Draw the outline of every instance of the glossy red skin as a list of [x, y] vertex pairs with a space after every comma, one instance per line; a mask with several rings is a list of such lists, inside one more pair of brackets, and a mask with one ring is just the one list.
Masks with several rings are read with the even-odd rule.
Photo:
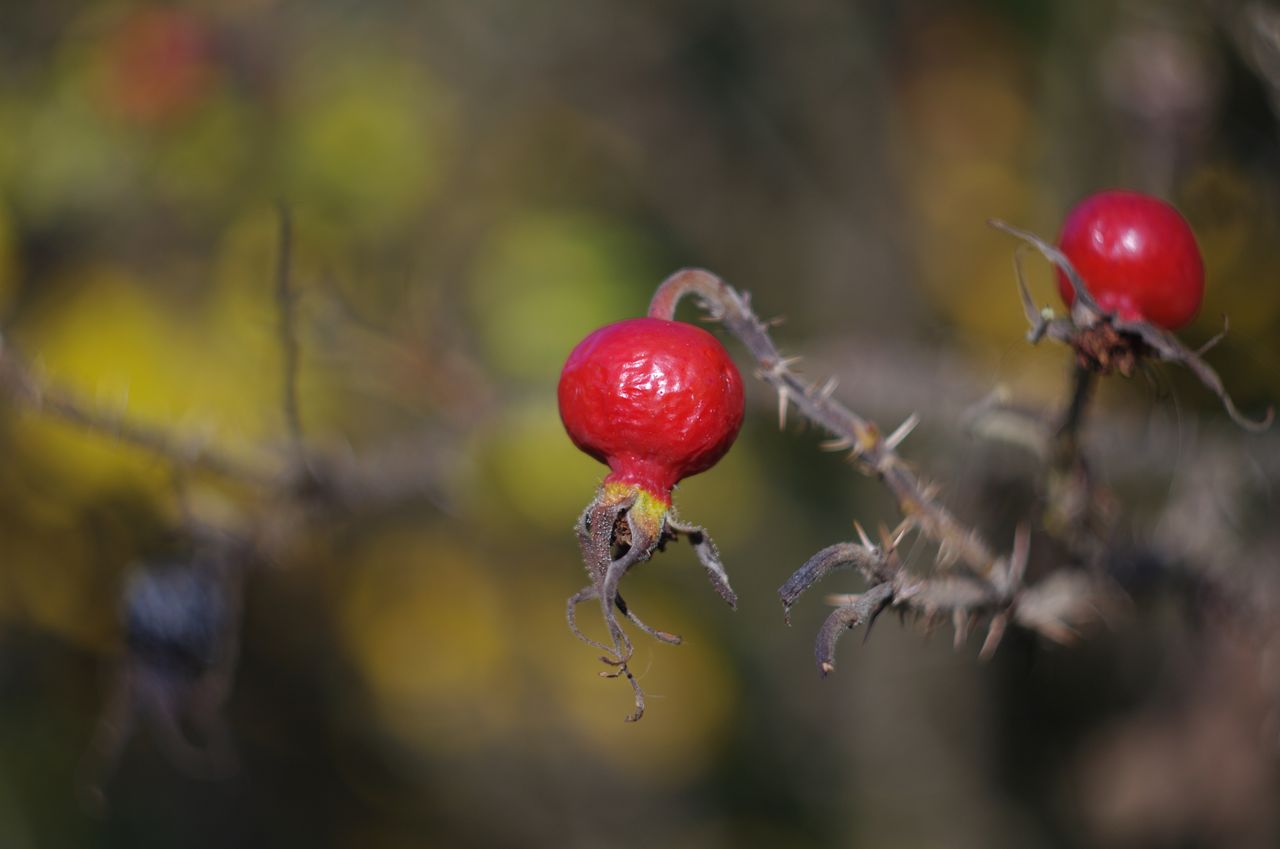
[[[1090, 293], [1102, 308], [1114, 312], [1127, 321], [1144, 320], [1173, 331], [1192, 320], [1202, 301], [1204, 285], [1204, 264], [1192, 230], [1175, 208], [1158, 199], [1132, 191], [1111, 190], [1092, 195], [1073, 208], [1064, 224], [1057, 244], [1085, 281]], [[1059, 293], [1070, 308], [1075, 295], [1064, 273], [1058, 272]]]
[[745, 411], [741, 376], [722, 344], [708, 332], [688, 323], [652, 318], [635, 318], [611, 324], [593, 331], [573, 349], [562, 371], [558, 391], [560, 415], [571, 440], [583, 451], [610, 466], [611, 472], [604, 481], [636, 485], [666, 502], [677, 481], [712, 467], [729, 449], [737, 436]]

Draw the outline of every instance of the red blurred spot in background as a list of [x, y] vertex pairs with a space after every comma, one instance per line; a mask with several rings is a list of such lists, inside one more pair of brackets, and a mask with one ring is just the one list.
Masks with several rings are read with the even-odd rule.
[[188, 11], [179, 9], [145, 9], [130, 15], [109, 39], [106, 48], [105, 104], [111, 112], [132, 123], [153, 126], [170, 123], [190, 113], [209, 91], [215, 76], [210, 31], [206, 23]]

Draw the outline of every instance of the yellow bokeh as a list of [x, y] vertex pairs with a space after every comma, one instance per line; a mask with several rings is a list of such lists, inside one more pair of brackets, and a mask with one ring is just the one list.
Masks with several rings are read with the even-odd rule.
[[4, 204], [0, 202], [0, 320], [4, 317], [17, 290], [19, 273], [12, 229], [12, 221]]
[[594, 495], [596, 487], [607, 472], [608, 468], [579, 451], [564, 432], [554, 399], [541, 398], [505, 409], [472, 448], [482, 460], [486, 473], [473, 497], [478, 510], [493, 514], [498, 513], [549, 533], [570, 532], [574, 520]]
[[26, 215], [37, 221], [49, 221], [63, 215], [110, 204], [113, 199], [126, 196], [136, 170], [139, 151], [130, 145], [125, 134], [104, 124], [83, 92], [72, 89], [48, 94], [39, 98], [39, 105], [26, 117], [21, 142], [14, 145], [15, 165], [10, 182], [15, 204]]
[[60, 523], [43, 528], [39, 533], [20, 536], [9, 534], [5, 536], [3, 558], [4, 577], [0, 582], [0, 617], [7, 621], [14, 620], [77, 645], [99, 651], [106, 649], [115, 634], [115, 605], [103, 603], [103, 597], [118, 588], [114, 576], [104, 573], [104, 564], [91, 536], [80, 532], [75, 523], [81, 518], [77, 515], [64, 515]]
[[286, 194], [297, 202], [337, 212], [359, 230], [372, 233], [395, 225], [422, 206], [433, 194], [447, 170], [453, 142], [453, 110], [447, 90], [421, 67], [392, 56], [358, 55], [317, 46], [302, 58], [290, 82], [290, 110], [284, 130], [287, 161], [281, 163], [288, 182]]
[[[698, 629], [696, 606], [687, 608], [653, 596], [638, 613], [650, 624], [680, 633], [685, 642], [680, 647], [661, 644], [627, 625], [636, 647], [631, 667], [645, 690], [648, 706], [645, 717], [636, 724], [622, 721], [633, 709], [632, 690], [623, 679], [602, 679], [598, 673], [606, 668], [598, 659], [600, 652], [573, 639], [563, 617], [567, 583], [547, 576], [548, 568], [534, 562], [524, 575], [515, 577], [525, 661], [537, 667], [550, 701], [534, 720], [543, 733], [567, 730], [616, 769], [654, 781], [673, 782], [693, 780], [706, 770], [722, 741], [721, 730], [727, 726], [739, 692], [726, 658], [707, 632]], [[586, 633], [603, 638], [598, 602], [581, 605], [577, 618]], [[719, 603], [713, 596], [700, 600], [708, 604]], [[565, 563], [562, 568], [573, 569], [581, 564]]]
[[382, 534], [368, 544], [348, 566], [345, 581], [338, 595], [340, 637], [353, 663], [357, 666], [382, 724], [402, 743], [425, 754], [435, 750], [451, 751], [473, 747], [507, 731], [520, 713], [511, 688], [515, 685], [507, 651], [511, 634], [503, 616], [503, 597], [470, 551], [441, 533], [404, 528]]
[[192, 119], [176, 130], [158, 152], [152, 163], [155, 183], [164, 196], [188, 211], [207, 210], [226, 202], [225, 188], [228, 181], [241, 179], [253, 153], [250, 143], [251, 117], [240, 102], [223, 94], [211, 98]]
[[1014, 44], [1003, 41], [1006, 34], [986, 20], [942, 16], [913, 36], [922, 55], [928, 57], [903, 81], [895, 123], [894, 153], [912, 220], [913, 261], [933, 305], [972, 337], [999, 347], [1025, 327], [1015, 287], [1011, 261], [1016, 242], [986, 226], [987, 218], [1003, 218], [1022, 225], [1036, 188], [1027, 177], [1027, 164], [1038, 140], [1029, 102], [1006, 81], [1017, 76], [1020, 62]]
[[489, 360], [506, 375], [553, 382], [570, 351], [587, 333], [604, 324], [642, 313], [661, 276], [643, 243], [623, 229], [583, 215], [528, 211], [494, 232], [473, 275], [471, 309]]
[[1201, 169], [1188, 180], [1181, 193], [1182, 210], [1192, 224], [1205, 261], [1206, 275], [1204, 304], [1194, 326], [1198, 332], [1210, 334], [1220, 329], [1223, 314], [1229, 319], [1233, 335], [1242, 338], [1265, 336], [1280, 315], [1280, 288], [1269, 284], [1280, 270], [1280, 255], [1272, 235], [1279, 222], [1246, 174], [1226, 164]]
[[[122, 416], [170, 429], [188, 438], [242, 451], [266, 443], [280, 434], [277, 369], [262, 369], [267, 343], [256, 354], [245, 350], [231, 327], [252, 327], [251, 323], [220, 324], [216, 316], [196, 318], [160, 298], [144, 281], [123, 270], [100, 267], [79, 271], [76, 289], [53, 301], [48, 309], [24, 322], [16, 335], [23, 350], [40, 351], [36, 367], [47, 379], [76, 393], [82, 405], [102, 416]], [[21, 421], [23, 444], [54, 466], [74, 471], [76, 485], [89, 490], [113, 481], [127, 479], [166, 487], [169, 469], [152, 455], [129, 449], [100, 434], [88, 434], [52, 419], [29, 417]]]

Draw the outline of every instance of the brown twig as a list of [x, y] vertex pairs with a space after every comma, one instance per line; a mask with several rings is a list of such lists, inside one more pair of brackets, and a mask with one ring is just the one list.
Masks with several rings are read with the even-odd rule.
[[[965, 526], [936, 500], [936, 490], [917, 477], [895, 451], [916, 422], [914, 415], [887, 438], [874, 425], [833, 398], [834, 382], [818, 387], [805, 384], [789, 367], [795, 361], [782, 358], [766, 327], [751, 310], [748, 299], [708, 271], [687, 268], [672, 275], [659, 288], [650, 305], [649, 316], [671, 320], [680, 299], [689, 294], [697, 298], [712, 319], [719, 322], [748, 349], [758, 363], [757, 375], [778, 392], [780, 423], [784, 424], [789, 405], [835, 438], [829, 445], [848, 450], [861, 471], [884, 482], [894, 495], [904, 519], [894, 533], [883, 532], [878, 546], [858, 527], [860, 541], [836, 544], [817, 553], [778, 590], [786, 613], [806, 590], [834, 570], [853, 567], [860, 571], [871, 587], [861, 594], [829, 598], [838, 605], [820, 631], [815, 649], [819, 670], [824, 675], [834, 669], [834, 653], [839, 636], [856, 625], [871, 625], [883, 610], [896, 609], [932, 620], [944, 614], [951, 615], [959, 645], [978, 620], [989, 622], [982, 655], [992, 654], [1011, 620], [1060, 642], [1072, 636], [1071, 624], [1091, 615], [1093, 591], [1085, 575], [1070, 575], [1030, 588], [1023, 587], [1030, 540], [1029, 532], [1020, 528], [1008, 557], [996, 556], [976, 531]], [[896, 552], [903, 539], [914, 530], [938, 545], [939, 575], [917, 577], [906, 570]], [[946, 571], [958, 561], [967, 569]]]
[[161, 426], [135, 420], [123, 414], [96, 410], [73, 392], [45, 381], [0, 337], [0, 388], [8, 397], [32, 410], [165, 458], [179, 468], [200, 468], [225, 477], [263, 486], [271, 485], [279, 474], [262, 470], [257, 464], [232, 456], [210, 445], [204, 440], [180, 435]]
[[684, 269], [673, 274], [659, 287], [650, 305], [649, 316], [672, 319], [678, 301], [689, 294], [698, 298], [712, 319], [719, 322], [748, 349], [758, 364], [758, 376], [778, 392], [780, 422], [785, 423], [788, 407], [793, 404], [802, 416], [826, 430], [835, 440], [827, 446], [846, 448], [860, 469], [868, 475], [881, 479], [894, 495], [904, 516], [924, 535], [939, 545], [939, 565], [946, 566], [959, 560], [979, 575], [989, 575], [996, 569], [998, 559], [976, 531], [966, 527], [935, 499], [935, 490], [919, 479], [900, 458], [895, 450], [916, 424], [912, 417], [887, 437], [875, 424], [854, 413], [833, 397], [834, 385], [814, 386], [805, 384], [790, 367], [797, 360], [784, 358], [775, 346], [764, 323], [753, 314], [746, 296], [735, 291], [716, 275], [701, 269]]

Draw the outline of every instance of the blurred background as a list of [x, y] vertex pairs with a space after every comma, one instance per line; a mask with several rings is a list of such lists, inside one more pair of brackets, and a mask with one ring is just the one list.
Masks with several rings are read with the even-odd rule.
[[[744, 433], [723, 463], [677, 489], [676, 506], [714, 535], [742, 602], [733, 613], [710, 590], [688, 546], [675, 545], [627, 577], [626, 597], [649, 621], [686, 637], [678, 649], [638, 637], [634, 665], [651, 700], [643, 722], [624, 725], [632, 697], [565, 628], [563, 600], [585, 582], [571, 526], [603, 474], [563, 436], [553, 397], [559, 369], [572, 346], [595, 326], [642, 313], [660, 279], [685, 264], [709, 267], [745, 291], [810, 378], [841, 377], [840, 398], [887, 429], [917, 411], [923, 423], [902, 452], [944, 486], [941, 498], [1003, 549], [1038, 485], [1036, 457], [967, 435], [962, 413], [1000, 385], [1020, 404], [1052, 411], [1066, 399], [1069, 352], [1026, 345], [1011, 263], [1014, 243], [985, 224], [995, 216], [1052, 238], [1069, 206], [1096, 189], [1127, 185], [1171, 199], [1197, 230], [1209, 272], [1205, 308], [1182, 336], [1194, 348], [1231, 320], [1231, 336], [1209, 356], [1246, 412], [1280, 399], [1280, 9], [1244, 2], [568, 2], [50, 2], [0, 6], [0, 325], [6, 353], [105, 418], [127, 416], [235, 458], [257, 475], [220, 475], [67, 423], [6, 382], [0, 398], [0, 839], [4, 847], [258, 847], [1280, 846], [1276, 749], [1280, 671], [1252, 630], [1203, 616], [1152, 562], [1239, 582], [1261, 604], [1280, 561], [1280, 441], [1233, 428], [1210, 393], [1172, 367], [1107, 382], [1084, 436], [1098, 475], [1113, 489], [1129, 601], [1067, 649], [1014, 633], [992, 662], [887, 617], [866, 645], [850, 636], [832, 678], [817, 677], [812, 637], [828, 610], [815, 591], [784, 626], [775, 590], [815, 550], [896, 517], [887, 495], [794, 424], [779, 432], [773, 398], [753, 381]], [[122, 587], [135, 564], [186, 556], [190, 523], [249, 539], [238, 662], [224, 713], [238, 769], [218, 781], [191, 776], [145, 716], [107, 771], [101, 808], [75, 791], [97, 724], [129, 659], [120, 618]], [[335, 508], [293, 484], [276, 275], [279, 199], [290, 205], [301, 437], [331, 469], [358, 470], [361, 484]], [[1048, 268], [1029, 262], [1037, 299], [1057, 305]], [[821, 590], [856, 592], [862, 582], [846, 573]]]

